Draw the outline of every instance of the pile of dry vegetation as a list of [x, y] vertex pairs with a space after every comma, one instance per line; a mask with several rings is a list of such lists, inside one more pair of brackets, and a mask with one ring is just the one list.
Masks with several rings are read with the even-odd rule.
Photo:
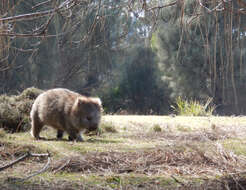
[[0, 127], [9, 132], [13, 132], [26, 131], [31, 128], [30, 127], [29, 115], [31, 108], [31, 107], [34, 101], [39, 94], [42, 93], [42, 90], [32, 87], [33, 88], [28, 88], [24, 90], [21, 94], [17, 95], [8, 96], [6, 95], [1, 95], [0, 98]]
[[52, 170], [55, 172], [61, 171], [91, 173], [131, 173], [131, 172], [135, 173], [153, 175], [155, 174], [168, 176], [173, 175], [180, 175], [201, 176], [204, 174], [211, 176], [216, 175], [220, 175], [224, 173], [236, 173], [244, 171], [246, 169], [245, 160], [239, 156], [236, 155], [231, 152], [227, 151], [219, 144], [216, 145], [212, 144], [209, 150], [202, 150], [195, 146], [189, 145], [184, 146], [185, 151], [180, 147], [182, 149], [166, 149], [157, 148], [152, 150], [129, 152], [103, 152], [87, 153], [86, 155], [77, 157], [67, 157], [58, 161], [52, 166]]

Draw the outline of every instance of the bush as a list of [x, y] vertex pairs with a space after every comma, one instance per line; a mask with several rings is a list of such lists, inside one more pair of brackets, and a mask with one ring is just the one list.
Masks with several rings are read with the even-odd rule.
[[42, 90], [31, 87], [23, 91], [20, 95], [14, 96], [1, 95], [0, 98], [0, 128], [2, 128], [8, 132], [13, 132], [26, 131], [30, 129], [30, 125], [29, 114], [31, 110], [32, 105], [34, 101], [39, 94], [43, 92]]
[[171, 106], [178, 115], [195, 116], [208, 116], [212, 115], [214, 110], [215, 110], [215, 106], [213, 105], [211, 105], [213, 99], [209, 97], [205, 103], [198, 102], [200, 101], [192, 100], [185, 100], [180, 97], [179, 96], [176, 100], [176, 106]]

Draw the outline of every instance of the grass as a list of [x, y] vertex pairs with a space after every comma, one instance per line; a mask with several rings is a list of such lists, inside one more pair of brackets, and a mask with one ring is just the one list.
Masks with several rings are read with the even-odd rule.
[[194, 116], [211, 116], [213, 113], [216, 107], [213, 105], [212, 104], [212, 98], [208, 98], [206, 102], [204, 103], [201, 102], [196, 100], [187, 100], [183, 99], [180, 97], [179, 96], [176, 100], [176, 105], [171, 107], [175, 110], [174, 111], [179, 115]]
[[246, 139], [228, 139], [221, 142], [222, 143], [224, 148], [230, 151], [231, 151], [237, 155], [241, 155], [246, 156], [246, 148], [245, 150], [246, 143]]
[[117, 129], [116, 128], [113, 124], [108, 122], [105, 122], [101, 124], [99, 131], [100, 131], [101, 128], [102, 132], [99, 133], [107, 132], [112, 133], [117, 133]]
[[163, 129], [159, 126], [161, 125], [155, 124], [151, 129], [155, 132], [161, 132], [162, 130]]
[[172, 117], [166, 116], [103, 116], [101, 127], [104, 133], [97, 135], [84, 136], [85, 142], [69, 142], [66, 135], [63, 140], [56, 140], [56, 131], [50, 128], [43, 130], [41, 134], [46, 140], [34, 141], [28, 132], [15, 133], [11, 134], [0, 130], [0, 165], [4, 165], [16, 159], [28, 151], [35, 153], [46, 153], [48, 149], [52, 156], [52, 161], [48, 171], [23, 182], [25, 183], [17, 183], [14, 179], [20, 179], [41, 169], [46, 163], [48, 159], [33, 158], [23, 161], [8, 169], [1, 171], [0, 176], [0, 189], [42, 189], [46, 188], [59, 189], [178, 189], [217, 189], [218, 186], [226, 188], [223, 184], [229, 183], [230, 187], [236, 187], [237, 183], [244, 185], [244, 176], [237, 174], [246, 170], [245, 158], [246, 154], [246, 117], [221, 117], [211, 116], [207, 117], [181, 116]]

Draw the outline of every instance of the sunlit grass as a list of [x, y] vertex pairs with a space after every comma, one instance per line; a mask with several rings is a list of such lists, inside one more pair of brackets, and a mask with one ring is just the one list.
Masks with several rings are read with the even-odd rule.
[[206, 102], [204, 103], [200, 102], [196, 100], [187, 100], [183, 99], [180, 97], [179, 96], [176, 100], [175, 104], [177, 105], [171, 107], [175, 110], [174, 111], [179, 115], [192, 116], [211, 116], [213, 113], [216, 107], [213, 105], [211, 105], [212, 101], [212, 98], [208, 98]]

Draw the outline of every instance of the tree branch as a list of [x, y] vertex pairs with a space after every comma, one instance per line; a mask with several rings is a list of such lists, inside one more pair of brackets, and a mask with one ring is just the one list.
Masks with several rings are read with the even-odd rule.
[[45, 172], [49, 167], [51, 161], [50, 154], [48, 153], [46, 154], [42, 154], [44, 155], [38, 154], [32, 154], [33, 157], [48, 156], [48, 158], [47, 162], [42, 169], [26, 177], [20, 180], [23, 181], [27, 180], [35, 176]]
[[14, 16], [9, 17], [5, 18], [0, 18], [0, 23], [5, 24], [3, 23], [8, 23], [13, 22], [27, 20], [32, 20], [41, 17], [48, 16], [54, 13], [63, 9], [63, 11], [67, 10], [73, 7], [76, 3], [73, 1], [66, 0], [65, 2], [61, 3], [58, 7], [58, 8], [53, 9], [45, 11], [32, 13], [25, 14]]

